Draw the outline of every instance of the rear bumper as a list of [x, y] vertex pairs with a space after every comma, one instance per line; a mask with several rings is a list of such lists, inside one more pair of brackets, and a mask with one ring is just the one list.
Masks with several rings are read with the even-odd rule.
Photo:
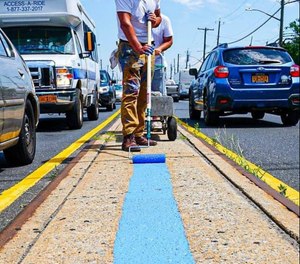
[[237, 112], [241, 110], [247, 112], [254, 110], [259, 110], [273, 112], [271, 111], [290, 110], [296, 110], [300, 108], [300, 92], [299, 83], [294, 83], [291, 87], [279, 88], [267, 87], [263, 89], [254, 89], [249, 88], [245, 89], [233, 89], [228, 87], [228, 83], [223, 83], [222, 85], [218, 85], [211, 92], [211, 102], [212, 110], [217, 111], [230, 111]]

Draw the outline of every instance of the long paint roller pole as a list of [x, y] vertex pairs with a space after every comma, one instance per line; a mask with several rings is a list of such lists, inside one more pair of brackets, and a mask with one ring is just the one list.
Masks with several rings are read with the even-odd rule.
[[[146, 111], [147, 119], [146, 117], [147, 133], [148, 147], [150, 147], [151, 131], [151, 89], [152, 73], [151, 75], [152, 69], [152, 58], [150, 53], [148, 56], [147, 54], [147, 107]], [[131, 158], [134, 164], [153, 163], [165, 163], [166, 159], [166, 158], [165, 154], [147, 154], [143, 155], [135, 155]], [[147, 43], [150, 47], [152, 44], [152, 26], [151, 21], [147, 21], [147, 32], [148, 36]]]
[[[152, 73], [151, 75], [152, 69], [152, 56], [150, 53], [147, 57], [147, 108], [146, 113], [147, 117], [146, 119], [147, 131], [147, 135], [146, 135], [148, 142], [148, 146], [150, 146], [151, 130], [151, 89]], [[150, 20], [148, 20], [147, 25], [147, 36], [148, 36], [147, 40], [147, 44], [150, 46], [151, 46], [152, 38], [152, 25]]]

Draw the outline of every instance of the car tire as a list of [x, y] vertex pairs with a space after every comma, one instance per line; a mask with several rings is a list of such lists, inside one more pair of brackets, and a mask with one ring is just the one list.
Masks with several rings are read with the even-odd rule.
[[299, 119], [299, 112], [297, 111], [288, 111], [290, 112], [285, 112], [281, 114], [281, 120], [284, 126], [294, 126], [298, 123]]
[[177, 137], [177, 122], [175, 118], [173, 117], [169, 117], [167, 121], [168, 128], [167, 129], [167, 135], [169, 140], [171, 141], [175, 141]]
[[189, 100], [189, 115], [191, 120], [199, 120], [201, 116], [201, 111], [197, 110], [195, 110], [195, 107], [194, 98], [192, 94], [193, 93], [190, 93]]
[[111, 103], [106, 106], [107, 111], [113, 111], [113, 103]]
[[252, 114], [251, 115], [254, 120], [259, 120], [264, 118], [265, 114], [264, 112], [258, 111], [254, 111], [250, 113]]
[[35, 156], [36, 148], [36, 133], [35, 120], [33, 108], [31, 103], [28, 99], [26, 102], [25, 114], [24, 112], [23, 122], [19, 137], [18, 143], [14, 146], [3, 151], [6, 159], [10, 164], [15, 165], [26, 165], [31, 164]]
[[179, 102], [179, 98], [177, 97], [173, 97], [173, 102]]
[[75, 102], [74, 106], [72, 110], [66, 113], [67, 123], [71, 130], [72, 129], [79, 129], [82, 127], [83, 123], [83, 105], [81, 99], [81, 93], [79, 89], [76, 89], [76, 93]]
[[206, 125], [217, 125], [219, 120], [219, 114], [210, 110], [210, 104], [209, 99], [207, 93], [205, 93], [204, 98], [204, 108], [203, 112], [204, 116], [204, 121]]
[[94, 100], [93, 104], [87, 108], [87, 115], [89, 120], [91, 121], [98, 120], [99, 116], [99, 103], [97, 97], [97, 91], [95, 91], [94, 98], [93, 96]]

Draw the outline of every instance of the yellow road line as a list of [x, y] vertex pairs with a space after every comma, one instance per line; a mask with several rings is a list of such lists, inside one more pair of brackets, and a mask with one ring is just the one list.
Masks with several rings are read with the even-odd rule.
[[0, 196], [0, 213], [4, 210], [29, 189], [32, 187], [40, 180], [59, 165], [73, 153], [89, 140], [97, 133], [101, 130], [120, 114], [120, 110], [119, 110], [95, 128], [80, 138], [75, 142], [41, 166], [36, 170], [21, 181], [15, 185], [8, 189], [2, 192]]
[[298, 191], [289, 186], [285, 183], [276, 178], [272, 175], [255, 164], [238, 155], [232, 151], [223, 146], [217, 142], [196, 129], [190, 126], [182, 121], [177, 117], [176, 118], [178, 123], [185, 127], [189, 132], [202, 139], [209, 144], [213, 146], [222, 153], [224, 154], [239, 165], [243, 167], [250, 172], [254, 174], [272, 188], [278, 192], [279, 192], [279, 185], [286, 189], [286, 197], [297, 205], [299, 206], [299, 199], [300, 195]]

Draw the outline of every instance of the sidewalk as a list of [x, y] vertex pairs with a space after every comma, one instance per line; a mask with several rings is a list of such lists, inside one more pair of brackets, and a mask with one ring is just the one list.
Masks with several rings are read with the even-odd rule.
[[[284, 232], [251, 201], [246, 197], [217, 171], [186, 142], [185, 137], [191, 138], [193, 144], [218, 164], [219, 168], [252, 197], [258, 201], [270, 213], [277, 223], [299, 238], [299, 218], [257, 187], [199, 141], [183, 130], [178, 129], [184, 136], [179, 135], [175, 142], [168, 141], [167, 136], [161, 134], [153, 135], [158, 141], [158, 145], [147, 149], [143, 149], [143, 153], [165, 153], [167, 158], [167, 166], [170, 173], [174, 196], [184, 228], [190, 251], [196, 263], [299, 263], [299, 244]], [[0, 251], [0, 263], [114, 263], [113, 252], [125, 199], [134, 170], [127, 153], [120, 150], [122, 140], [120, 119], [106, 133], [100, 136], [68, 173], [65, 177], [17, 233]], [[180, 263], [163, 260], [159, 262], [148, 263]], [[123, 259], [123, 263], [130, 263]]]

